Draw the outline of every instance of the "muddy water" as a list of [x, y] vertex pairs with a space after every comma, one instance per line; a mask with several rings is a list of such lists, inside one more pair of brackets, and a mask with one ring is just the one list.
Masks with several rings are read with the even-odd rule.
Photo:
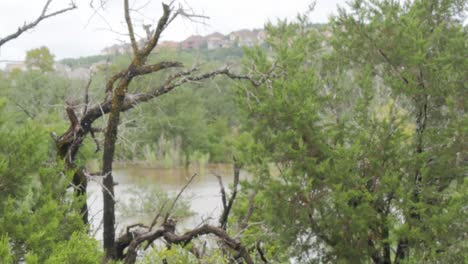
[[[181, 229], [196, 226], [204, 219], [212, 218], [212, 222], [217, 221], [222, 208], [218, 181], [213, 174], [222, 175], [225, 187], [232, 183], [233, 177], [232, 165], [218, 165], [209, 165], [205, 167], [160, 169], [161, 168], [147, 168], [135, 166], [129, 166], [113, 169], [114, 180], [119, 184], [115, 186], [115, 196], [117, 203], [134, 198], [135, 191], [152, 189], [151, 187], [162, 189], [175, 196], [186, 183], [189, 178], [196, 172], [197, 176], [185, 191], [183, 195], [189, 199], [191, 208], [196, 214], [182, 223]], [[102, 192], [100, 183], [90, 181], [88, 188], [88, 198], [89, 214], [92, 230], [98, 240], [102, 240]], [[123, 216], [117, 211], [116, 213], [117, 235], [126, 225], [142, 221], [147, 224], [151, 223], [153, 212], [146, 219], [133, 219], [128, 216]], [[247, 178], [247, 174], [241, 171], [240, 180]]]

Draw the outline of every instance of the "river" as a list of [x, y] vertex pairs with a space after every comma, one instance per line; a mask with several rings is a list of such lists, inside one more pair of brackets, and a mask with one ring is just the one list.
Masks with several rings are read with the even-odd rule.
[[[233, 180], [233, 174], [232, 165], [224, 164], [212, 164], [205, 167], [175, 168], [166, 169], [135, 166], [116, 167], [113, 172], [114, 181], [118, 183], [114, 188], [116, 203], [121, 203], [134, 199], [139, 199], [138, 192], [159, 188], [169, 193], [170, 195], [175, 196], [194, 173], [198, 174], [184, 192], [183, 196], [189, 199], [191, 208], [196, 214], [183, 222], [179, 227], [179, 229], [194, 227], [201, 223], [203, 219], [211, 218], [212, 224], [217, 220], [222, 209], [219, 184], [215, 174], [222, 176], [224, 185], [227, 189]], [[102, 239], [102, 192], [101, 185], [94, 181], [90, 181], [88, 188], [88, 201], [91, 230], [98, 241]], [[152, 212], [144, 219], [137, 219], [127, 216], [123, 216], [119, 210], [119, 206], [116, 206], [116, 210], [117, 236], [127, 225], [142, 221], [146, 224], [150, 223], [156, 212]], [[245, 179], [248, 175], [241, 170], [240, 179]]]

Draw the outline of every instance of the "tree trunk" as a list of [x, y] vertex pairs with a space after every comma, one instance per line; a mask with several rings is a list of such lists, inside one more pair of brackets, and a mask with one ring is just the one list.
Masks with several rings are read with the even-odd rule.
[[86, 198], [87, 198], [87, 179], [82, 168], [79, 168], [75, 173], [73, 179], [73, 183], [75, 186], [75, 194], [76, 198], [79, 202], [83, 203], [80, 210], [83, 222], [85, 225], [89, 224], [88, 215], [88, 210]]
[[112, 173], [112, 169], [115, 150], [115, 144], [117, 139], [119, 120], [120, 122], [120, 112], [121, 112], [128, 86], [132, 78], [133, 64], [128, 68], [128, 74], [119, 83], [112, 98], [112, 104], [106, 131], [105, 135], [103, 159], [103, 168], [102, 172], [104, 177], [103, 184], [103, 237], [104, 249], [106, 252], [106, 257], [109, 259], [115, 259], [116, 255], [115, 240], [115, 211], [114, 188], [114, 182]]
[[74, 171], [72, 182], [72, 186], [74, 187], [74, 192], [77, 200], [83, 203], [83, 204], [80, 210], [84, 224], [88, 224], [88, 210], [86, 201], [87, 185], [87, 180], [83, 168], [78, 168], [75, 162], [76, 155], [87, 132], [83, 128], [80, 123], [72, 106], [68, 106], [66, 109], [67, 114], [70, 121], [70, 126], [68, 130], [59, 137], [54, 136], [57, 152], [57, 161], [64, 161], [65, 171]]

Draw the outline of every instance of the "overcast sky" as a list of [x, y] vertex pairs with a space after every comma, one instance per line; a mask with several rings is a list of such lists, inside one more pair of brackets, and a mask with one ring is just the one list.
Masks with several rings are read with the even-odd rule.
[[[55, 54], [57, 59], [94, 55], [98, 54], [104, 47], [127, 40], [126, 36], [122, 35], [125, 31], [123, 15], [123, 0], [108, 0], [105, 8], [95, 12], [99, 0], [76, 0], [79, 9], [43, 21], [39, 26], [16, 39], [2, 46], [0, 52], [0, 60], [23, 60], [27, 50], [45, 45]], [[193, 9], [194, 13], [205, 15], [210, 17], [204, 24], [196, 23], [180, 18], [164, 32], [163, 39], [180, 41], [193, 34], [205, 35], [216, 31], [226, 34], [234, 30], [246, 28], [262, 28], [267, 20], [275, 21], [279, 18], [287, 18], [292, 19], [300, 12], [305, 12], [312, 1], [308, 0], [181, 0], [180, 3]], [[26, 21], [30, 21], [36, 18], [40, 12], [46, 0], [0, 0], [0, 37], [4, 36], [13, 32]], [[136, 28], [139, 34], [143, 33], [139, 25], [157, 21], [162, 12], [160, 0], [129, 0], [136, 10], [140, 8], [141, 12], [133, 13], [132, 17], [136, 22]], [[331, 14], [336, 13], [337, 5], [345, 6], [345, 0], [317, 0], [316, 7], [311, 17], [313, 22], [325, 22]], [[51, 11], [66, 7], [69, 0], [54, 0]], [[94, 1], [94, 9], [89, 5]]]

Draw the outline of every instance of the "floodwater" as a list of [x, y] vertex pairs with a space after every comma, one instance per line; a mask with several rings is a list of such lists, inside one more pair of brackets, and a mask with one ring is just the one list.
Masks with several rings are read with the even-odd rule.
[[[219, 184], [215, 174], [222, 176], [224, 187], [228, 188], [233, 181], [233, 172], [232, 165], [226, 164], [214, 164], [203, 167], [177, 168], [164, 169], [160, 168], [150, 168], [138, 166], [127, 166], [113, 169], [114, 181], [118, 183], [114, 188], [115, 198], [117, 202], [116, 209], [117, 236], [128, 225], [140, 222], [149, 225], [153, 218], [157, 212], [149, 212], [148, 216], [144, 219], [134, 219], [129, 216], [123, 216], [119, 210], [118, 203], [124, 203], [129, 200], [134, 199], [138, 199], [138, 192], [158, 189], [166, 191], [173, 197], [177, 195], [193, 174], [197, 173], [197, 175], [181, 196], [189, 200], [191, 209], [196, 214], [180, 224], [178, 229], [194, 227], [209, 218], [212, 224], [218, 220], [222, 207]], [[102, 194], [101, 183], [90, 181], [88, 188], [88, 201], [91, 229], [97, 239], [102, 241]], [[240, 180], [246, 179], [247, 175], [244, 171], [241, 171]]]

